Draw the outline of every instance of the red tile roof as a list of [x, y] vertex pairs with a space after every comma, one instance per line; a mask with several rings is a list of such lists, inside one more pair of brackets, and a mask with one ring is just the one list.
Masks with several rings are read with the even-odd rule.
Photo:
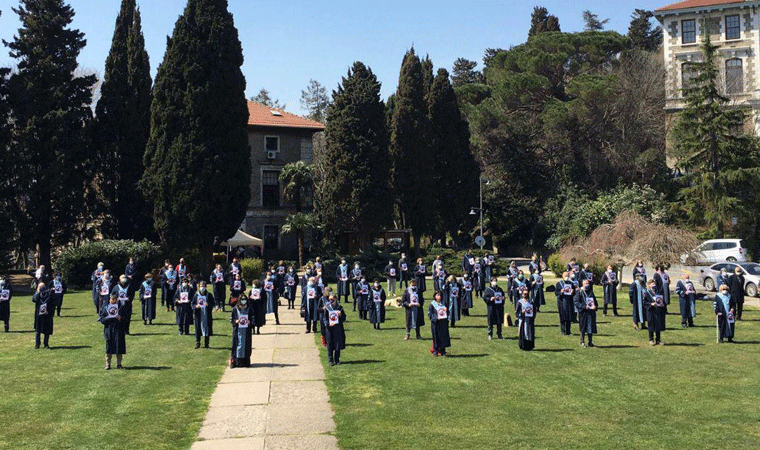
[[248, 126], [277, 127], [308, 129], [319, 131], [324, 130], [324, 125], [318, 122], [307, 119], [252, 101], [248, 101], [248, 107], [249, 115]]
[[656, 9], [655, 11], [667, 11], [696, 8], [707, 6], [718, 6], [732, 4], [738, 4], [745, 3], [745, 0], [686, 0], [675, 3]]

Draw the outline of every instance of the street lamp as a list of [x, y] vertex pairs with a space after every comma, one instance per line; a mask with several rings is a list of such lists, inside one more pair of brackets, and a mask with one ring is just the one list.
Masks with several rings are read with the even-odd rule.
[[483, 235], [483, 181], [485, 181], [486, 185], [490, 184], [490, 180], [484, 180], [481, 172], [479, 176], [479, 208], [471, 208], [470, 215], [476, 215], [476, 210], [479, 211], [479, 228], [480, 232], [478, 238], [476, 238], [476, 244], [480, 246], [481, 252], [486, 241]]

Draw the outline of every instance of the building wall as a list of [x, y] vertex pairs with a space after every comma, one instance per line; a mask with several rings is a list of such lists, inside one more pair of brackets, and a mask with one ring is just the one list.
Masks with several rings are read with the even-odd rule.
[[[263, 207], [262, 190], [262, 177], [265, 170], [280, 171], [286, 164], [302, 160], [310, 164], [313, 158], [312, 143], [313, 130], [296, 129], [277, 127], [249, 127], [249, 143], [251, 150], [251, 198], [243, 228], [248, 233], [260, 238], [265, 239], [265, 226], [275, 226], [279, 229], [285, 222], [286, 217], [293, 212], [292, 205], [286, 205], [282, 199], [282, 185], [279, 186], [279, 207]], [[277, 251], [265, 248], [264, 257], [268, 259], [291, 258], [297, 253], [297, 239], [293, 234], [282, 235], [278, 234], [278, 247]], [[279, 137], [279, 150], [276, 154], [274, 160], [269, 158], [265, 149], [266, 137]]]

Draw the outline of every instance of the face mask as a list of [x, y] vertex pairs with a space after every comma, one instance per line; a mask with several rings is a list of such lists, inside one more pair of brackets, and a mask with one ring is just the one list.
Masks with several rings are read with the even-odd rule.
[[413, 286], [411, 287], [412, 291], [416, 291], [417, 289], [417, 287], [415, 286]]
[[241, 300], [240, 302], [241, 306], [246, 306], [247, 304], [247, 300]]
[[727, 295], [728, 293], [728, 291], [727, 290], [723, 290], [720, 292], [724, 295]]
[[201, 293], [203, 293], [207, 290], [206, 289], [205, 287], [201, 287], [200, 290]]
[[379, 288], [379, 283], [375, 283], [374, 286], [375, 288]]
[[182, 285], [183, 287], [187, 287], [187, 283], [183, 283]]
[[521, 281], [524, 277], [521, 273], [518, 278], [519, 278]]
[[570, 281], [570, 277], [566, 277], [565, 276], [564, 281], [568, 282]]
[[497, 282], [491, 282], [491, 286], [494, 287], [498, 286], [497, 285]]
[[308, 286], [312, 287], [314, 286], [314, 282], [312, 281], [311, 280], [308, 284]]

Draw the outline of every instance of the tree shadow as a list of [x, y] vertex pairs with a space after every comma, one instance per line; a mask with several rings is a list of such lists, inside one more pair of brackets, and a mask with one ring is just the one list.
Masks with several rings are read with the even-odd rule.
[[471, 358], [486, 357], [490, 355], [488, 354], [448, 354], [449, 359], [450, 358]]
[[340, 365], [348, 364], [353, 365], [366, 364], [383, 363], [387, 361], [383, 360], [352, 360], [354, 361], [348, 360], [350, 361], [342, 361], [341, 360]]
[[167, 370], [173, 368], [169, 366], [124, 366], [124, 370], [149, 370], [154, 371]]
[[87, 345], [82, 345], [80, 346], [51, 346], [52, 351], [53, 350], [70, 350], [85, 349], [92, 348], [91, 346]]
[[406, 328], [404, 327], [387, 327], [385, 328], [381, 328], [381, 332], [383, 330], [406, 330]]

